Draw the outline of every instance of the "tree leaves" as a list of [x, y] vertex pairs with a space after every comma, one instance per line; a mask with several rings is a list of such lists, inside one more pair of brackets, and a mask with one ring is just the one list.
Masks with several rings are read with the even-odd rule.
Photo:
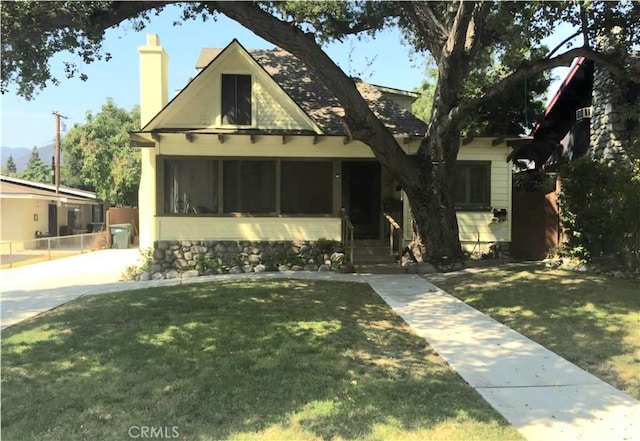
[[62, 142], [62, 147], [65, 154], [65, 162], [62, 168], [62, 178], [66, 185], [94, 190], [101, 199], [116, 205], [136, 206], [141, 167], [139, 151], [131, 147], [128, 132], [140, 129], [139, 109], [135, 108], [130, 112], [115, 105], [110, 98], [98, 114], [88, 112], [84, 124], [76, 124], [69, 132]]
[[52, 172], [51, 167], [47, 166], [41, 159], [37, 147], [33, 147], [31, 155], [29, 159], [25, 170], [20, 177], [26, 180], [43, 183], [50, 183], [51, 181]]
[[[16, 84], [17, 94], [28, 100], [33, 98], [35, 94], [49, 84], [57, 85], [61, 80], [51, 72], [49, 61], [56, 53], [69, 52], [71, 58], [80, 58], [85, 65], [104, 58], [108, 60], [111, 56], [103, 51], [102, 45], [105, 30], [118, 24], [124, 20], [132, 19], [135, 29], [142, 29], [149, 20], [148, 9], [160, 11], [167, 2], [121, 2], [73, 1], [59, 2], [37, 1], [15, 1], [0, 3], [1, 66], [1, 77], [0, 90], [3, 94], [7, 92], [10, 84]], [[78, 76], [85, 81], [86, 76], [76, 62], [63, 61], [64, 75], [68, 78]]]
[[17, 175], [17, 167], [14, 160], [12, 155], [9, 155], [6, 162], [4, 169], [2, 171], [3, 174], [14, 177]]

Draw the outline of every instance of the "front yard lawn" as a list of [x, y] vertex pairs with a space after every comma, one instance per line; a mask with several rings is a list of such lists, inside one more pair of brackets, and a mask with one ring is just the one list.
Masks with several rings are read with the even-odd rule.
[[439, 287], [493, 318], [544, 346], [587, 371], [636, 398], [640, 400], [640, 284], [638, 280], [620, 279], [584, 273], [545, 269], [501, 270], [460, 277], [437, 283]]
[[184, 440], [473, 440], [522, 439], [519, 434], [446, 365], [421, 338], [417, 337], [366, 284], [296, 281], [231, 281], [150, 289], [82, 298], [2, 332], [2, 440], [123, 440], [154, 434]]

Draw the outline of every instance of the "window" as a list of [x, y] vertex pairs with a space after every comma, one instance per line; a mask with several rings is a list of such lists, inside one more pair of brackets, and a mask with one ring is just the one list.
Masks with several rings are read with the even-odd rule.
[[164, 159], [164, 214], [195, 215], [241, 213], [246, 214], [325, 215], [331, 215], [333, 210], [333, 163], [329, 161], [253, 160], [215, 160], [203, 158], [194, 159]]
[[213, 160], [190, 159], [186, 160], [165, 160], [165, 214], [197, 214], [218, 213], [218, 162]]
[[488, 209], [491, 207], [490, 198], [490, 180], [491, 162], [483, 162], [458, 161], [456, 171], [455, 194], [455, 203], [457, 208], [464, 209]]
[[223, 205], [225, 213], [276, 213], [276, 161], [223, 161], [223, 176], [224, 200]]
[[93, 205], [92, 208], [92, 222], [97, 223], [103, 223], [104, 221], [104, 204], [101, 204], [97, 205]]
[[332, 178], [333, 174], [332, 163], [327, 161], [282, 161], [281, 166], [281, 210], [283, 214], [332, 214]]
[[251, 104], [251, 75], [240, 75], [222, 74], [222, 95], [221, 105], [222, 123], [226, 125], [252, 125]]
[[83, 226], [82, 211], [79, 205], [69, 205], [67, 209], [67, 224], [70, 229], [75, 229], [77, 230], [82, 229]]

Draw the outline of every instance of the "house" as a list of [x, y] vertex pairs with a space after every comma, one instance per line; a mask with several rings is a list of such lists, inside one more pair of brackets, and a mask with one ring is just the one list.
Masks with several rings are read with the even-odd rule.
[[[509, 156], [510, 161], [531, 161], [534, 165], [533, 170], [554, 170], [559, 163], [568, 161], [588, 154], [592, 157], [612, 165], [624, 154], [622, 146], [630, 141], [636, 122], [621, 115], [621, 108], [626, 105], [637, 105], [640, 94], [640, 86], [632, 82], [618, 83], [608, 71], [583, 57], [578, 57], [555, 95], [549, 103], [543, 117], [531, 133], [531, 140], [520, 144]], [[640, 58], [635, 58], [635, 62], [640, 69]]]
[[103, 220], [103, 208], [102, 203], [93, 192], [61, 186], [57, 189], [54, 185], [34, 182], [6, 176], [0, 176], [0, 216], [1, 224], [0, 235], [2, 242], [12, 242], [21, 243], [41, 237], [65, 235], [90, 232], [96, 223], [100, 224]]
[[[282, 50], [246, 50], [236, 39], [223, 49], [203, 49], [197, 61], [198, 74], [169, 102], [167, 85], [168, 57], [160, 45], [158, 35], [149, 35], [145, 46], [140, 47], [141, 106], [142, 130], [131, 134], [132, 143], [142, 150], [142, 170], [139, 201], [140, 248], [154, 247], [157, 258], [174, 254], [181, 263], [164, 262], [165, 267], [182, 265], [196, 254], [219, 253], [226, 257], [234, 250], [257, 256], [276, 243], [288, 248], [293, 242], [311, 245], [320, 238], [339, 241], [343, 239], [343, 208], [354, 228], [355, 239], [384, 243], [389, 225], [382, 212], [389, 211], [405, 230], [404, 240], [410, 239], [411, 223], [408, 204], [397, 184], [379, 164], [366, 144], [351, 139], [342, 122], [343, 110], [335, 97], [297, 58]], [[477, 242], [510, 241], [511, 171], [505, 160], [510, 150], [503, 138], [478, 138], [461, 142], [458, 195], [461, 239], [472, 248]], [[408, 153], [416, 153], [427, 126], [407, 110], [417, 94], [354, 80], [362, 95]], [[493, 209], [502, 209], [501, 222], [496, 222]]]
[[[575, 62], [555, 95], [550, 101], [543, 117], [531, 133], [531, 139], [520, 142], [509, 156], [508, 160], [527, 164], [530, 168], [515, 177], [518, 182], [526, 183], [527, 187], [514, 190], [514, 229], [512, 239], [513, 255], [520, 258], [535, 259], [543, 258], [547, 252], [561, 243], [561, 231], [558, 213], [557, 198], [561, 182], [557, 181], [558, 165], [586, 155], [612, 166], [617, 165], [625, 154], [623, 146], [630, 144], [637, 121], [625, 118], [622, 108], [628, 105], [637, 105], [640, 94], [640, 86], [631, 82], [618, 83], [606, 69], [581, 56]], [[636, 64], [640, 67], [640, 59], [636, 58]]]

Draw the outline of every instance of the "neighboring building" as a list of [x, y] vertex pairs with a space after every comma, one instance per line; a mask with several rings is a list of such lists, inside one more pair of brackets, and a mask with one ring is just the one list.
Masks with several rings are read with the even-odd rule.
[[563, 161], [568, 161], [588, 154], [595, 159], [613, 165], [621, 160], [625, 154], [623, 147], [629, 140], [638, 122], [627, 118], [621, 111], [622, 107], [630, 104], [637, 105], [640, 94], [640, 86], [630, 82], [618, 83], [608, 71], [596, 65], [590, 60], [580, 57], [576, 61], [545, 111], [545, 115], [532, 132], [530, 141], [523, 142], [509, 155], [509, 160], [518, 161], [526, 160], [533, 161], [535, 170], [548, 170]]
[[96, 198], [96, 193], [62, 186], [56, 191], [55, 185], [34, 182], [6, 176], [0, 176], [0, 214], [1, 229], [0, 237], [3, 242], [20, 242], [32, 240], [38, 237], [53, 236], [86, 233], [93, 228], [94, 223], [99, 223], [103, 221], [103, 210], [102, 201]]
[[557, 172], [559, 164], [587, 155], [610, 166], [620, 165], [626, 156], [624, 146], [629, 145], [638, 122], [626, 116], [623, 108], [629, 105], [636, 106], [640, 95], [640, 86], [627, 81], [617, 82], [609, 72], [592, 61], [581, 57], [576, 60], [557, 92], [548, 105], [544, 116], [532, 132], [531, 139], [521, 141], [509, 156], [509, 160], [529, 165], [529, 169], [516, 176], [517, 181], [527, 184], [525, 188], [514, 191], [514, 227], [512, 244], [513, 256], [520, 258], [539, 259], [544, 257], [548, 251], [561, 243], [561, 231], [558, 214], [557, 197], [560, 187], [556, 181], [557, 174], [544, 175], [549, 172]]
[[[139, 198], [141, 247], [167, 247], [162, 241], [186, 240], [239, 242], [341, 240], [343, 207], [355, 227], [356, 239], [384, 240], [386, 236], [383, 211], [391, 212], [403, 226], [407, 240], [411, 227], [408, 204], [394, 180], [381, 168], [367, 145], [351, 139], [342, 121], [343, 110], [335, 97], [297, 58], [282, 50], [247, 50], [235, 39], [225, 49], [203, 49], [197, 63], [200, 72], [169, 103], [167, 81], [168, 58], [155, 35], [148, 35], [146, 46], [140, 47], [141, 103], [142, 130], [131, 134], [132, 143], [142, 149], [142, 172]], [[458, 215], [461, 238], [471, 249], [476, 242], [510, 241], [511, 171], [506, 159], [510, 149], [504, 140], [493, 137], [462, 142], [459, 157]], [[427, 126], [408, 111], [417, 94], [373, 85], [355, 79], [362, 95], [408, 153], [417, 151]], [[494, 209], [504, 210], [498, 223], [494, 217]]]

